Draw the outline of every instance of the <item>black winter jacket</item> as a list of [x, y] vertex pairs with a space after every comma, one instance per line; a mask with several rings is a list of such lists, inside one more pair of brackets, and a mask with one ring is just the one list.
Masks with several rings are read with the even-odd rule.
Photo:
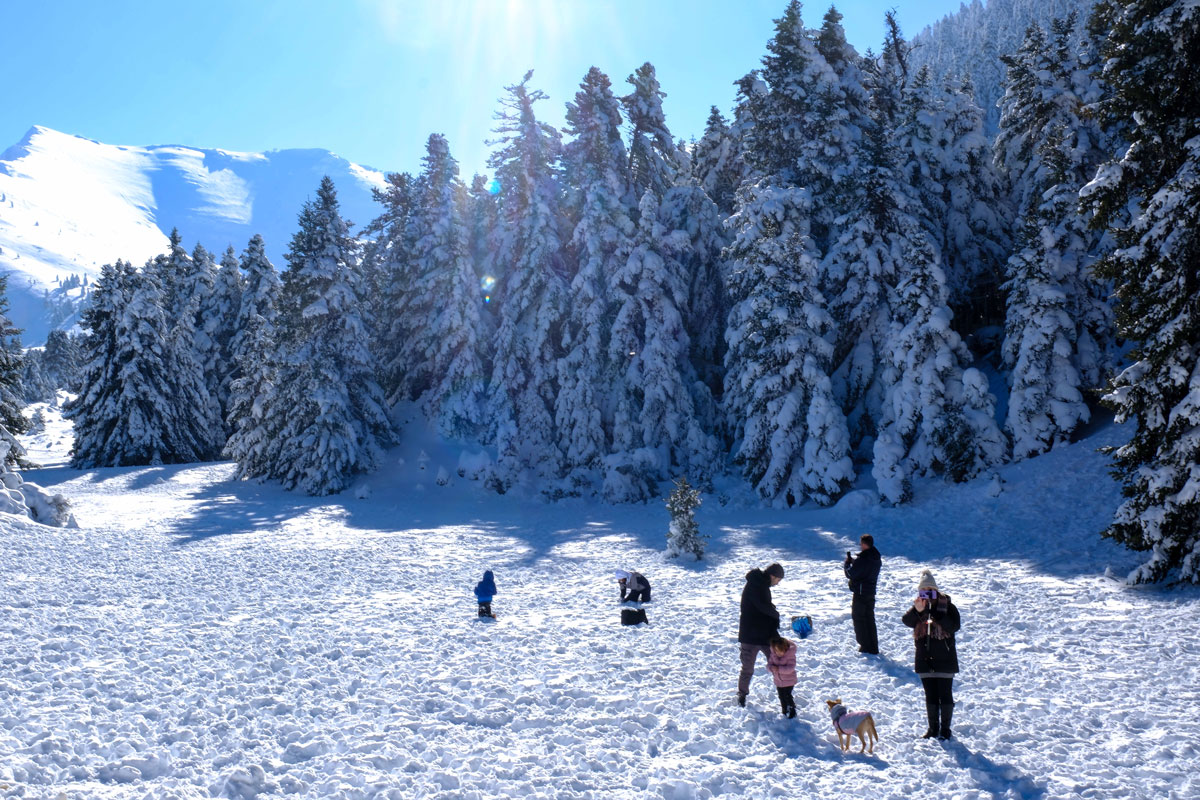
[[747, 573], [741, 599], [738, 638], [739, 643], [758, 645], [767, 645], [772, 637], [778, 634], [780, 616], [772, 601], [770, 589], [770, 577], [760, 569], [756, 568]]
[[850, 583], [850, 588], [853, 593], [866, 599], [875, 597], [878, 576], [881, 568], [881, 557], [876, 547], [872, 546], [863, 551], [852, 561], [844, 565], [844, 572]]
[[915, 652], [915, 672], [919, 674], [932, 673], [959, 673], [959, 668], [954, 635], [961, 627], [960, 613], [947, 595], [942, 594], [924, 612], [918, 612], [914, 605], [903, 615], [903, 623], [914, 630]]

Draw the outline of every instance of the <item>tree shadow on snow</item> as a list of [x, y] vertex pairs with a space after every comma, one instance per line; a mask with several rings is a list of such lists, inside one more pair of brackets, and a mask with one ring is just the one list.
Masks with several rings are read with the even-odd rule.
[[1028, 800], [1040, 800], [1046, 796], [1046, 787], [1012, 765], [998, 764], [980, 753], [974, 753], [960, 741], [953, 739], [943, 743], [943, 747], [955, 760], [959, 767], [967, 771], [978, 782], [980, 789], [997, 797], [1010, 796]]
[[507, 527], [478, 518], [473, 509], [457, 504], [414, 504], [409, 498], [397, 498], [393, 504], [385, 494], [366, 500], [357, 498], [352, 489], [330, 496], [309, 496], [300, 491], [287, 491], [279, 483], [231, 480], [224, 480], [205, 485], [191, 496], [195, 505], [170, 523], [166, 532], [177, 536], [175, 544], [184, 545], [210, 538], [275, 529], [294, 519], [319, 511], [330, 512], [339, 524], [352, 529], [385, 533], [407, 530], [431, 530], [446, 526], [469, 526], [493, 532], [505, 532]]

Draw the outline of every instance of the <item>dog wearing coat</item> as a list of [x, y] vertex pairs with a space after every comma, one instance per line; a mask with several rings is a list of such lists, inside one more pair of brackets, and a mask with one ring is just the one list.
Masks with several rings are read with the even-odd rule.
[[[873, 717], [869, 711], [861, 711], [849, 712], [840, 699], [826, 701], [830, 711], [833, 726], [838, 736], [839, 744], [843, 752], [847, 752], [852, 742], [852, 737], [857, 734], [862, 744], [859, 753], [866, 751], [873, 754], [874, 744], [878, 741], [878, 737]], [[870, 742], [870, 749], [867, 751], [868, 738]]]

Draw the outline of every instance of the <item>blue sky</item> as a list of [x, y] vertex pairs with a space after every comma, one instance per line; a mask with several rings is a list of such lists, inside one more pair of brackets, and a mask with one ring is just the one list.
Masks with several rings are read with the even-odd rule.
[[[733, 81], [757, 65], [786, 0], [435, 0], [171, 0], [1, 0], [0, 150], [17, 141], [34, 123], [117, 145], [181, 144], [249, 151], [302, 147], [328, 148], [353, 161], [388, 170], [416, 170], [429, 132], [445, 133], [465, 173], [484, 170], [493, 115], [504, 86], [519, 81], [526, 69], [535, 69], [533, 85], [550, 94], [539, 114], [561, 125], [564, 106], [590, 65], [601, 67], [623, 94], [626, 77], [645, 60], [654, 63], [667, 97], [664, 106], [672, 132], [684, 138], [700, 135], [711, 104], [728, 112], [734, 96]], [[846, 0], [839, 4], [849, 40], [861, 50], [879, 47], [884, 9], [895, 7], [907, 36], [959, 8], [959, 0]], [[805, 22], [818, 27], [828, 4], [806, 4]]]

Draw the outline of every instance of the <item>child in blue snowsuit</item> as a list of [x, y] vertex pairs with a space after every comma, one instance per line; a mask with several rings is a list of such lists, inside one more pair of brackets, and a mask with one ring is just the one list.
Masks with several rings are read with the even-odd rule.
[[491, 602], [497, 591], [493, 576], [493, 572], [489, 570], [484, 572], [482, 580], [477, 583], [474, 591], [478, 604], [478, 617], [485, 617], [496, 618], [491, 608]]

